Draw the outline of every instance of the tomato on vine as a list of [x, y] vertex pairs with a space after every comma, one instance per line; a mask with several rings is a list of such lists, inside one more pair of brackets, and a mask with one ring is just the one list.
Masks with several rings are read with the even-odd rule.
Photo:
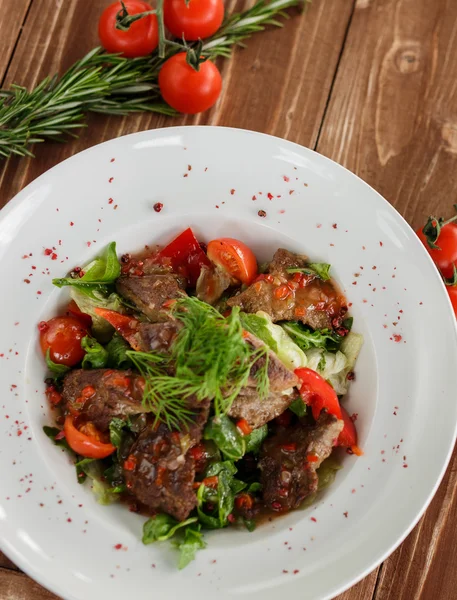
[[123, 2], [117, 1], [108, 6], [103, 12], [99, 21], [98, 32], [101, 43], [105, 50], [110, 53], [119, 53], [128, 58], [147, 56], [157, 48], [159, 39], [157, 18], [151, 5], [141, 0], [126, 0]]
[[[457, 266], [457, 225], [453, 222], [457, 216], [445, 221], [441, 218], [437, 218], [432, 216], [428, 220], [425, 226], [416, 232], [434, 262], [445, 278], [453, 278], [454, 266]], [[457, 209], [457, 205], [453, 206]]]
[[197, 61], [195, 66], [191, 66], [187, 61], [187, 52], [181, 52], [168, 59], [161, 68], [158, 78], [160, 90], [164, 100], [173, 108], [182, 113], [189, 114], [194, 114], [205, 111], [214, 105], [218, 99], [222, 88], [222, 79], [219, 71], [212, 61], [207, 60], [203, 62]]
[[216, 33], [222, 24], [224, 17], [224, 5], [223, 0], [164, 0], [164, 19], [165, 25], [172, 35], [178, 38], [183, 38], [187, 41], [194, 41], [209, 37]]

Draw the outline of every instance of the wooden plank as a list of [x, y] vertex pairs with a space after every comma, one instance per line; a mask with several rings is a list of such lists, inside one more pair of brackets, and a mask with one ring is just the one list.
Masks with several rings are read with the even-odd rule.
[[[175, 119], [152, 115], [139, 115], [120, 118], [92, 115], [88, 120], [89, 128], [83, 131], [80, 139], [63, 145], [47, 143], [35, 148], [37, 159], [10, 159], [0, 174], [2, 194], [1, 206], [29, 182], [46, 170], [76, 152], [99, 142], [128, 133], [151, 128], [184, 124], [216, 124], [248, 128], [288, 137], [306, 145], [314, 144], [327, 99], [352, 6], [353, 0], [338, 2], [331, 0], [320, 0], [312, 4], [305, 15], [295, 14], [283, 29], [273, 29], [256, 35], [249, 41], [247, 50], [237, 49], [232, 61], [221, 61], [224, 83], [223, 94], [217, 106], [206, 114], [194, 117], [183, 116]], [[7, 83], [16, 82], [31, 87], [48, 74], [64, 69], [98, 43], [96, 32], [96, 23], [105, 1], [81, 2], [70, 0], [56, 4], [50, 0], [42, 0], [33, 3], [14, 57], [7, 74]], [[240, 10], [251, 4], [252, 0], [234, 0], [227, 3], [228, 10]]]
[[18, 570], [16, 566], [0, 551], [0, 567], [5, 567], [3, 568]]
[[[457, 176], [457, 65], [454, 59], [457, 49], [457, 2], [442, 0], [431, 3], [427, 0], [358, 0], [317, 146], [317, 150], [357, 173], [388, 199], [415, 228], [421, 225], [429, 213], [449, 215], [454, 201]], [[383, 565], [374, 596], [375, 600], [425, 600], [429, 598], [454, 599], [457, 582], [457, 575], [453, 566], [457, 560], [455, 541], [457, 533], [457, 507], [456, 486], [457, 454], [437, 494], [425, 516], [403, 544]]]
[[57, 596], [49, 592], [22, 573], [0, 568], [0, 600], [60, 600]]
[[334, 598], [334, 600], [368, 600], [372, 598], [376, 586], [378, 571], [376, 568], [371, 574], [364, 578], [364, 579], [344, 593]]
[[2, 0], [1, 8], [3, 17], [0, 20], [0, 82], [2, 81], [10, 61], [15, 45], [20, 34], [25, 17], [32, 0]]
[[457, 28], [457, 3], [450, 0], [431, 2], [427, 0], [358, 0], [351, 26], [317, 149], [358, 174], [389, 200], [413, 226], [418, 226], [429, 212], [449, 213], [454, 200], [457, 181], [457, 64], [455, 60]]
[[424, 517], [399, 549], [383, 564], [374, 600], [426, 600], [433, 598], [444, 600], [454, 600], [457, 581], [455, 566], [457, 559], [457, 548], [455, 542], [457, 535], [457, 450], [437, 494], [431, 504]]

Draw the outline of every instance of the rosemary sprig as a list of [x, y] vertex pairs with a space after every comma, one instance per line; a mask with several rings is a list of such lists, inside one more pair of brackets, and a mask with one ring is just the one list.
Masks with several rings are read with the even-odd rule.
[[[256, 349], [244, 340], [238, 308], [234, 309], [229, 317], [225, 318], [211, 306], [194, 298], [187, 297], [177, 301], [172, 309], [175, 317], [183, 326], [172, 346], [168, 357], [151, 353], [131, 351], [127, 353], [134, 365], [145, 379], [143, 402], [146, 408], [155, 414], [156, 420], [164, 422], [171, 429], [178, 429], [189, 424], [194, 413], [189, 409], [187, 400], [193, 395], [198, 401], [209, 399], [213, 401], [216, 415], [226, 414], [242, 388], [247, 384], [253, 365], [260, 359], [259, 367], [256, 371], [257, 387], [260, 397], [267, 396], [269, 387], [268, 370], [268, 349], [265, 345]], [[174, 372], [170, 375], [170, 366]]]
[[[121, 115], [137, 112], [153, 112], [168, 115], [177, 114], [161, 98], [157, 82], [158, 73], [165, 60], [186, 48], [175, 43], [167, 44], [158, 51], [146, 58], [130, 59], [104, 52], [99, 48], [95, 48], [60, 77], [56, 76], [47, 78], [31, 91], [14, 84], [10, 90], [0, 90], [0, 157], [6, 158], [12, 155], [33, 156], [28, 146], [47, 140], [61, 140], [68, 136], [76, 137], [75, 130], [84, 126], [85, 113], [92, 112]], [[285, 9], [306, 3], [310, 0], [274, 0], [269, 3], [259, 0], [251, 9], [229, 16], [217, 34], [205, 41], [201, 50], [206, 58], [227, 57], [231, 55], [231, 49], [256, 32], [261, 31], [268, 25], [282, 26], [277, 17], [286, 17]]]

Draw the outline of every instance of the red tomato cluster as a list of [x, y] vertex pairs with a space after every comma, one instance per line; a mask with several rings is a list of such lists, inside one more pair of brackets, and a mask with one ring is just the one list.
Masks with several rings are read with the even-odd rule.
[[[205, 111], [215, 104], [221, 92], [222, 82], [220, 73], [216, 66], [209, 60], [200, 63], [197, 69], [187, 63], [187, 52], [180, 52], [165, 61], [159, 73], [159, 86], [163, 98], [171, 107], [182, 113], [194, 114]], [[123, 7], [118, 0], [104, 10], [100, 18], [98, 31], [102, 45], [108, 52], [121, 54], [130, 58], [147, 56], [157, 48], [159, 41], [159, 23], [151, 5], [141, 0], [125, 0], [124, 4], [128, 17], [131, 21], [125, 30], [116, 28], [118, 16], [125, 15]], [[174, 37], [191, 41], [208, 38], [217, 32], [221, 25], [224, 17], [224, 0], [164, 0], [163, 9], [164, 25]], [[143, 15], [137, 20], [131, 20], [136, 15]]]
[[421, 240], [444, 279], [446, 286], [454, 312], [457, 318], [457, 224], [453, 222], [456, 217], [446, 221], [434, 217], [430, 217], [426, 225], [416, 232], [420, 240]]

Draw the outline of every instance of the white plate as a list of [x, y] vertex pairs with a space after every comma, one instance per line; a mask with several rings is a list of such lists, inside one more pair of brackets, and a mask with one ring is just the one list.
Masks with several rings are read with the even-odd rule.
[[[0, 538], [2, 549], [31, 576], [62, 597], [73, 600], [179, 598], [205, 599], [243, 597], [272, 600], [281, 593], [290, 600], [329, 599], [362, 578], [391, 552], [412, 528], [429, 502], [443, 474], [454, 443], [457, 419], [457, 352], [455, 320], [447, 296], [433, 264], [412, 231], [395, 210], [364, 182], [328, 159], [292, 143], [246, 131], [217, 128], [174, 128], [136, 133], [97, 146], [67, 160], [33, 182], [2, 211], [0, 222], [0, 279], [3, 283], [0, 354], [0, 473]], [[66, 456], [42, 434], [42, 426], [52, 420], [43, 392], [44, 367], [37, 340], [37, 322], [53, 316], [66, 294], [52, 287], [51, 279], [92, 258], [111, 240], [117, 240], [119, 252], [132, 251], [147, 243], [163, 243], [190, 224], [204, 241], [222, 235], [240, 238], [253, 247], [261, 260], [269, 258], [278, 245], [309, 254], [314, 259], [329, 262], [352, 304], [356, 330], [366, 337], [348, 402], [350, 413], [356, 412], [363, 458], [345, 456], [345, 466], [332, 487], [314, 508], [294, 512], [251, 533], [224, 530], [207, 536], [208, 546], [186, 570], [176, 571], [174, 551], [166, 545], [143, 546], [140, 540], [143, 518], [119, 506], [99, 507], [87, 488], [79, 486]], [[164, 204], [161, 213], [152, 209], [157, 201]]]

